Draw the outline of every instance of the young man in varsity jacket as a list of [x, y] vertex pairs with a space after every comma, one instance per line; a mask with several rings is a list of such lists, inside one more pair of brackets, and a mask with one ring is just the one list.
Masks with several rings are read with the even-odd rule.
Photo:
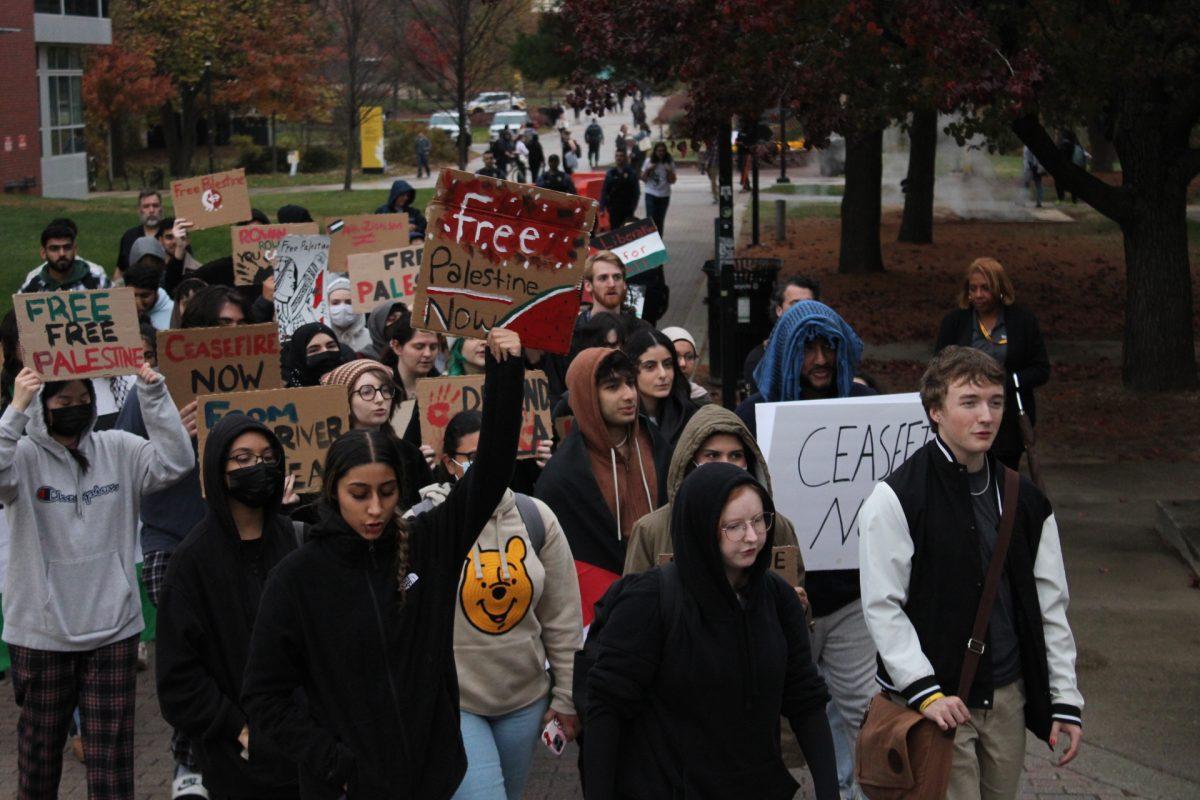
[[879, 652], [877, 682], [945, 730], [956, 728], [949, 798], [1009, 800], [1018, 794], [1025, 749], [1025, 727], [1054, 747], [1062, 737], [1070, 740], [1059, 766], [1075, 758], [1082, 737], [1081, 712], [1083, 704], [1075, 673], [1076, 647], [1066, 616], [1068, 594], [1057, 526], [1048, 500], [1029, 480], [1021, 479], [1013, 533], [976, 677], [965, 698], [957, 684], [1002, 513], [1002, 466], [989, 452], [1004, 412], [1005, 372], [990, 356], [970, 348], [950, 346], [933, 358], [920, 382], [920, 395], [936, 436], [878, 485], [860, 511], [860, 578], [866, 623]]

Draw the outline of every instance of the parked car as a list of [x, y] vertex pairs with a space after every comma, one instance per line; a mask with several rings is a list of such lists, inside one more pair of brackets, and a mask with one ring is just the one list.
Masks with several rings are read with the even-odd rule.
[[445, 132], [452, 140], [458, 137], [460, 128], [458, 115], [451, 112], [439, 112], [431, 115], [429, 120], [428, 127], [432, 130], [439, 130]]
[[487, 112], [491, 113], [512, 110], [524, 110], [526, 106], [525, 98], [519, 94], [504, 92], [484, 92], [475, 97], [467, 106], [471, 113]]
[[530, 120], [529, 113], [523, 111], [506, 111], [496, 113], [489, 128], [490, 138], [495, 139], [506, 127], [515, 134], [523, 129]]

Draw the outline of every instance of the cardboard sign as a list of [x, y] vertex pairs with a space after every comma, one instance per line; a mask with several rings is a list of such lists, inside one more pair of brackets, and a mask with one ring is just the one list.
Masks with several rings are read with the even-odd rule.
[[315, 223], [292, 223], [288, 224], [235, 226], [231, 228], [231, 249], [235, 278], [234, 282], [237, 286], [258, 284], [271, 275], [274, 266], [275, 254], [281, 240], [287, 235], [319, 235], [319, 226]]
[[244, 169], [238, 169], [180, 180], [172, 181], [171, 188], [174, 216], [193, 222], [195, 231], [243, 222], [250, 219], [252, 213]]
[[[419, 409], [422, 442], [434, 448], [437, 460], [441, 458], [445, 429], [454, 416], [462, 411], [482, 410], [484, 375], [420, 379], [417, 382], [417, 405]], [[534, 458], [539, 441], [551, 439], [550, 389], [545, 372], [534, 370], [526, 372], [524, 380], [524, 401], [521, 431], [518, 446], [518, 458]]]
[[287, 342], [298, 327], [314, 322], [328, 323], [328, 299], [325, 289], [328, 279], [327, 267], [330, 250], [330, 238], [325, 236], [302, 236], [288, 235], [282, 239], [276, 252], [275, 309], [281, 342]]
[[348, 396], [344, 386], [319, 386], [199, 396], [197, 413], [200, 465], [204, 463], [203, 450], [208, 434], [220, 419], [231, 414], [243, 414], [271, 429], [281, 442], [286, 458], [286, 472], [296, 478], [294, 490], [298, 493], [315, 492], [321, 489], [325, 454], [332, 442], [350, 429]]
[[414, 300], [416, 325], [438, 333], [483, 338], [492, 327], [502, 326], [520, 333], [523, 346], [567, 354], [578, 308], [588, 238], [597, 218], [596, 200], [444, 168], [439, 177], [435, 197], [427, 210], [429, 218], [421, 275]]
[[347, 259], [348, 270], [352, 296], [352, 308], [361, 313], [369, 313], [381, 302], [389, 300], [403, 301], [411, 310], [413, 296], [416, 290], [423, 250], [423, 245], [418, 245], [376, 253], [350, 255]]
[[[789, 585], [794, 587], [800, 585], [799, 573], [800, 555], [799, 547], [791, 546], [781, 546], [772, 548], [771, 569], [787, 581]], [[662, 565], [673, 561], [673, 553], [662, 553], [657, 558], [657, 564]]]
[[861, 506], [877, 485], [933, 436], [917, 393], [867, 397], [760, 404], [756, 407], [759, 441], [772, 441], [765, 454], [772, 479], [777, 511], [792, 520], [808, 571], [858, 568], [859, 533], [858, 518]]
[[280, 371], [280, 348], [278, 326], [273, 323], [255, 325], [165, 330], [157, 335], [158, 368], [165, 378], [172, 397], [178, 407], [184, 406], [199, 395], [206, 395], [283, 388]]
[[408, 217], [405, 213], [348, 216], [324, 219], [325, 232], [332, 242], [329, 259], [330, 269], [336, 272], [345, 272], [347, 268], [347, 257], [352, 254], [373, 253], [404, 248], [410, 245]]
[[13, 306], [17, 321], [24, 364], [34, 370], [45, 382], [130, 374], [137, 374], [144, 362], [144, 349], [140, 333], [133, 288], [62, 291], [13, 295]]
[[667, 263], [667, 251], [655, 223], [650, 219], [636, 221], [609, 232], [594, 237], [591, 241], [592, 248], [597, 251], [606, 250], [612, 251], [619, 257], [626, 268], [626, 276], [630, 277]]

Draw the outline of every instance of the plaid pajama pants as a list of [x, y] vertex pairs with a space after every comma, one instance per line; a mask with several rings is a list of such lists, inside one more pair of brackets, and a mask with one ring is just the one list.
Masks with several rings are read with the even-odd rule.
[[[144, 554], [142, 577], [148, 596], [157, 609], [161, 592], [164, 585], [171, 554], [169, 551], [155, 550]], [[192, 749], [190, 739], [179, 730], [173, 728], [170, 747], [176, 762], [195, 772], [200, 770]]]
[[97, 649], [83, 652], [55, 652], [10, 645], [14, 694], [20, 710], [18, 725], [18, 800], [53, 800], [58, 797], [64, 747], [75, 708], [80, 708], [89, 800], [131, 800], [134, 796], [134, 724], [137, 635]]

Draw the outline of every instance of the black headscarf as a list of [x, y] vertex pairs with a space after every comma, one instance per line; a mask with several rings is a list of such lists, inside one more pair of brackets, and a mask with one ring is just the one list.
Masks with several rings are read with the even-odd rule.
[[[731, 494], [741, 486], [754, 486], [762, 497], [764, 512], [774, 512], [774, 505], [767, 490], [747, 471], [728, 463], [713, 463], [697, 467], [683, 481], [672, 504], [671, 529], [674, 558], [683, 585], [702, 607], [726, 609], [739, 607], [736, 595], [727, 578], [718, 540], [721, 514]], [[764, 588], [774, 540], [774, 528], [767, 531], [765, 543], [750, 571], [742, 593], [751, 605]]]
[[329, 326], [314, 322], [299, 327], [293, 334], [283, 354], [283, 373], [288, 387], [308, 387], [320, 385], [321, 375], [352, 359], [353, 355], [345, 346], [339, 345], [337, 362], [318, 368], [310, 367], [306, 352], [309, 342], [317, 335], [323, 333], [331, 337], [335, 343], [339, 341], [336, 334]]

